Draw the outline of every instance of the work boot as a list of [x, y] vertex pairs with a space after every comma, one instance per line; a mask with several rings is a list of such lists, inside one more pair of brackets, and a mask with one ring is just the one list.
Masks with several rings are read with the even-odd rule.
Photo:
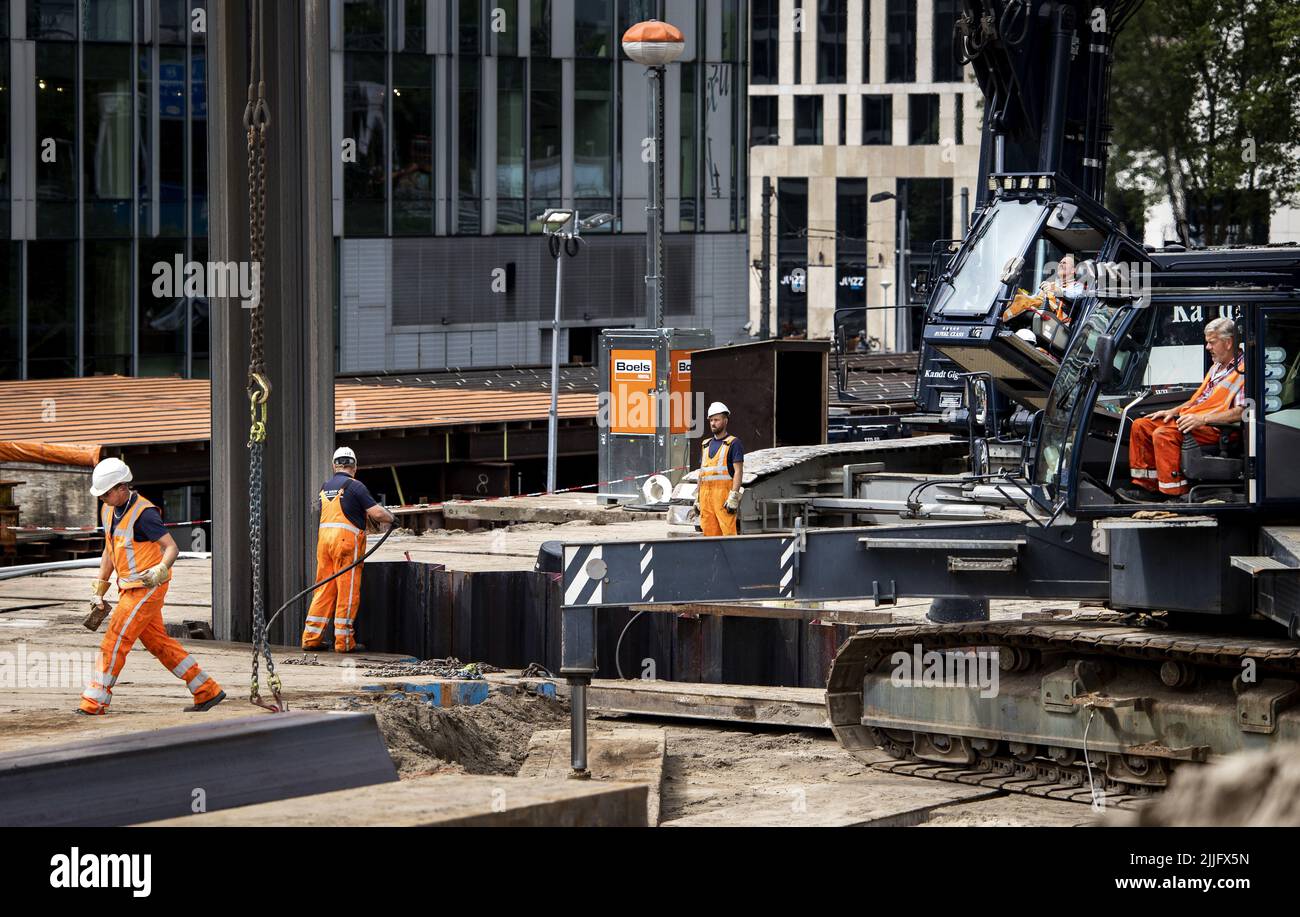
[[205, 702], [201, 703], [196, 703], [183, 708], [183, 712], [202, 712], [210, 709], [226, 699], [226, 693], [223, 689], [217, 695]]
[[334, 652], [340, 654], [347, 654], [364, 652], [366, 648], [365, 644], [358, 643], [350, 650], [342, 650], [335, 647]]
[[301, 646], [300, 650], [305, 653], [326, 652], [331, 652], [333, 648], [328, 644], [320, 644], [312, 646]]
[[92, 713], [78, 707], [75, 712], [77, 715], [88, 716], [101, 716], [106, 715], [107, 711], [106, 708], [97, 713]]
[[1131, 503], [1154, 503], [1163, 502], [1167, 499], [1164, 494], [1148, 490], [1138, 486], [1137, 485], [1116, 488], [1116, 493], [1122, 499]]

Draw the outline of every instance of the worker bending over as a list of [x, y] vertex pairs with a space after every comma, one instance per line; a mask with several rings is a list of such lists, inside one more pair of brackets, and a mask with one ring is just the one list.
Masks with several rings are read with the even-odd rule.
[[702, 532], [706, 536], [737, 535], [737, 514], [741, 498], [744, 454], [743, 443], [736, 437], [728, 434], [729, 410], [722, 402], [713, 402], [708, 409], [708, 421], [713, 435], [703, 442], [700, 468], [697, 474], [697, 494], [695, 508], [699, 515]]
[[162, 613], [173, 564], [179, 552], [173, 537], [164, 529], [159, 511], [150, 501], [128, 486], [133, 476], [128, 466], [118, 458], [103, 459], [93, 470], [91, 493], [102, 500], [101, 524], [106, 536], [98, 577], [94, 582], [92, 606], [103, 611], [110, 577], [116, 571], [120, 599], [110, 619], [92, 677], [82, 696], [78, 712], [87, 715], [106, 715], [115, 683], [137, 638], [173, 674], [185, 681], [195, 703], [182, 709], [188, 712], [206, 711], [227, 697], [216, 681], [206, 674], [181, 644], [166, 633]]
[[[318, 534], [316, 583], [321, 582], [358, 561], [365, 553], [365, 530], [369, 521], [376, 527], [394, 522], [395, 516], [375, 500], [365, 485], [355, 479], [358, 458], [350, 447], [339, 447], [333, 455], [333, 476], [323, 484], [319, 495], [320, 515]], [[337, 653], [357, 652], [366, 648], [355, 641], [354, 623], [359, 603], [363, 563], [317, 589], [308, 613], [301, 641], [303, 650], [322, 650], [325, 627], [333, 620], [334, 648]]]
[[1172, 409], [1157, 412], [1134, 421], [1131, 434], [1129, 459], [1133, 484], [1145, 491], [1168, 497], [1184, 494], [1189, 490], [1181, 471], [1181, 449], [1184, 436], [1190, 435], [1199, 443], [1208, 444], [1218, 442], [1220, 433], [1209, 424], [1234, 424], [1241, 420], [1245, 407], [1244, 384], [1244, 361], [1239, 349], [1239, 330], [1231, 319], [1223, 317], [1210, 321], [1205, 328], [1205, 347], [1215, 360], [1198, 389], [1186, 403]]

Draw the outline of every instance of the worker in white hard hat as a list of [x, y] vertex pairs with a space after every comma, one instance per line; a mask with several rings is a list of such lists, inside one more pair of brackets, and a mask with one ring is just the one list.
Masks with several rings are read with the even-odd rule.
[[706, 411], [712, 436], [703, 441], [700, 467], [697, 476], [697, 494], [695, 508], [699, 515], [701, 530], [705, 536], [737, 535], [737, 517], [742, 491], [744, 449], [740, 440], [727, 432], [729, 421], [729, 409], [722, 402], [713, 402]]
[[78, 712], [87, 715], [107, 714], [113, 690], [128, 654], [138, 639], [172, 673], [186, 682], [194, 703], [182, 709], [188, 712], [206, 711], [227, 697], [215, 679], [206, 674], [181, 644], [166, 633], [161, 612], [179, 547], [163, 525], [158, 508], [130, 486], [132, 472], [121, 459], [111, 458], [101, 461], [93, 470], [91, 493], [102, 501], [100, 520], [106, 538], [97, 579], [93, 582], [92, 610], [104, 612], [110, 576], [116, 572], [120, 600], [111, 616], [91, 678], [82, 696]]
[[[376, 501], [364, 484], [356, 480], [357, 456], [350, 447], [339, 447], [333, 454], [333, 476], [323, 484], [319, 494], [320, 518], [318, 533], [316, 583], [328, 579], [357, 561], [365, 552], [365, 528], [394, 523], [395, 516]], [[363, 563], [316, 589], [307, 617], [300, 644], [305, 651], [325, 649], [324, 638], [325, 627], [332, 622], [334, 630], [334, 650], [339, 653], [359, 652], [366, 647], [356, 642], [354, 628], [359, 603]]]

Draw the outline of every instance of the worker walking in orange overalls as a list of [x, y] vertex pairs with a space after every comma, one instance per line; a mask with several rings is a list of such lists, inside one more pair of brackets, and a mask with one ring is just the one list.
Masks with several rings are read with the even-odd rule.
[[[334, 474], [323, 486], [319, 495], [320, 511], [316, 582], [327, 579], [355, 562], [365, 554], [365, 531], [368, 521], [377, 525], [394, 523], [395, 516], [375, 500], [365, 485], [355, 479], [358, 458], [350, 447], [339, 447], [333, 457]], [[318, 650], [324, 648], [324, 629], [332, 621], [334, 629], [334, 650], [339, 653], [357, 652], [366, 648], [355, 641], [354, 624], [360, 597], [362, 563], [317, 589], [308, 613], [301, 641], [303, 650]]]
[[112, 614], [91, 679], [82, 696], [78, 713], [89, 715], [106, 715], [111, 699], [112, 689], [137, 638], [170, 671], [185, 682], [195, 703], [182, 709], [188, 712], [206, 711], [227, 697], [216, 681], [206, 674], [181, 644], [166, 633], [161, 612], [171, 576], [171, 567], [180, 552], [173, 538], [163, 527], [159, 511], [152, 503], [128, 486], [133, 476], [128, 466], [117, 457], [101, 461], [93, 471], [91, 493], [102, 500], [101, 521], [106, 541], [99, 573], [93, 585], [93, 605], [102, 611], [111, 573], [116, 572], [120, 599]]
[[743, 445], [737, 437], [728, 434], [729, 410], [722, 402], [713, 402], [708, 409], [708, 420], [713, 436], [703, 442], [700, 467], [697, 474], [697, 493], [695, 509], [699, 516], [702, 531], [705, 536], [737, 535], [737, 517], [742, 489], [744, 452]]
[[1124, 495], [1149, 497], [1149, 492], [1168, 497], [1187, 493], [1189, 486], [1181, 471], [1181, 450], [1184, 437], [1188, 435], [1205, 444], [1218, 442], [1220, 434], [1209, 423], [1235, 424], [1240, 421], [1245, 410], [1244, 377], [1244, 361], [1239, 349], [1239, 331], [1231, 319], [1222, 317], [1207, 323], [1205, 330], [1206, 349], [1215, 361], [1198, 388], [1187, 402], [1173, 409], [1158, 412], [1134, 420], [1130, 441], [1130, 466], [1132, 483], [1143, 490]]

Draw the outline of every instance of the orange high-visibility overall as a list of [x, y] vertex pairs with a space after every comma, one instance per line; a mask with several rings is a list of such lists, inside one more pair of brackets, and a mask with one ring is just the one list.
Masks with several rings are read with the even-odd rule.
[[161, 612], [169, 583], [149, 588], [138, 577], [163, 560], [163, 549], [157, 542], [134, 541], [134, 526], [141, 513], [154, 505], [138, 493], [133, 502], [109, 536], [114, 508], [104, 503], [101, 510], [101, 522], [113, 560], [120, 596], [96, 659], [96, 668], [80, 702], [81, 710], [93, 714], [105, 714], [111, 700], [112, 689], [137, 638], [172, 673], [186, 682], [196, 704], [203, 704], [222, 691], [216, 680], [208, 676], [181, 644], [166, 633]]
[[[1147, 416], [1135, 420], [1132, 426], [1129, 457], [1132, 483], [1150, 491], [1170, 495], [1184, 495], [1190, 488], [1181, 471], [1181, 449], [1184, 434], [1176, 427], [1176, 420], [1156, 421]], [[1244, 385], [1244, 366], [1239, 357], [1237, 362], [1211, 384], [1217, 367], [1212, 367], [1197, 390], [1181, 410], [1181, 415], [1202, 415], [1220, 412], [1235, 407]], [[1203, 425], [1190, 433], [1202, 445], [1219, 441], [1219, 430]]]
[[734, 436], [727, 435], [713, 457], [709, 456], [709, 438], [702, 443], [702, 458], [697, 477], [698, 485], [698, 499], [701, 515], [700, 522], [703, 535], [710, 536], [737, 535], [737, 515], [729, 512], [723, 506], [731, 490], [732, 477], [727, 468], [727, 461]]
[[[324, 628], [333, 620], [336, 652], [351, 652], [355, 647], [354, 622], [359, 603], [363, 564], [316, 590], [306, 620], [301, 646], [308, 649], [322, 646]], [[365, 553], [365, 531], [352, 524], [343, 511], [342, 500], [346, 485], [331, 495], [323, 489], [320, 493], [321, 512], [318, 539], [316, 582], [320, 582], [353, 563]]]

